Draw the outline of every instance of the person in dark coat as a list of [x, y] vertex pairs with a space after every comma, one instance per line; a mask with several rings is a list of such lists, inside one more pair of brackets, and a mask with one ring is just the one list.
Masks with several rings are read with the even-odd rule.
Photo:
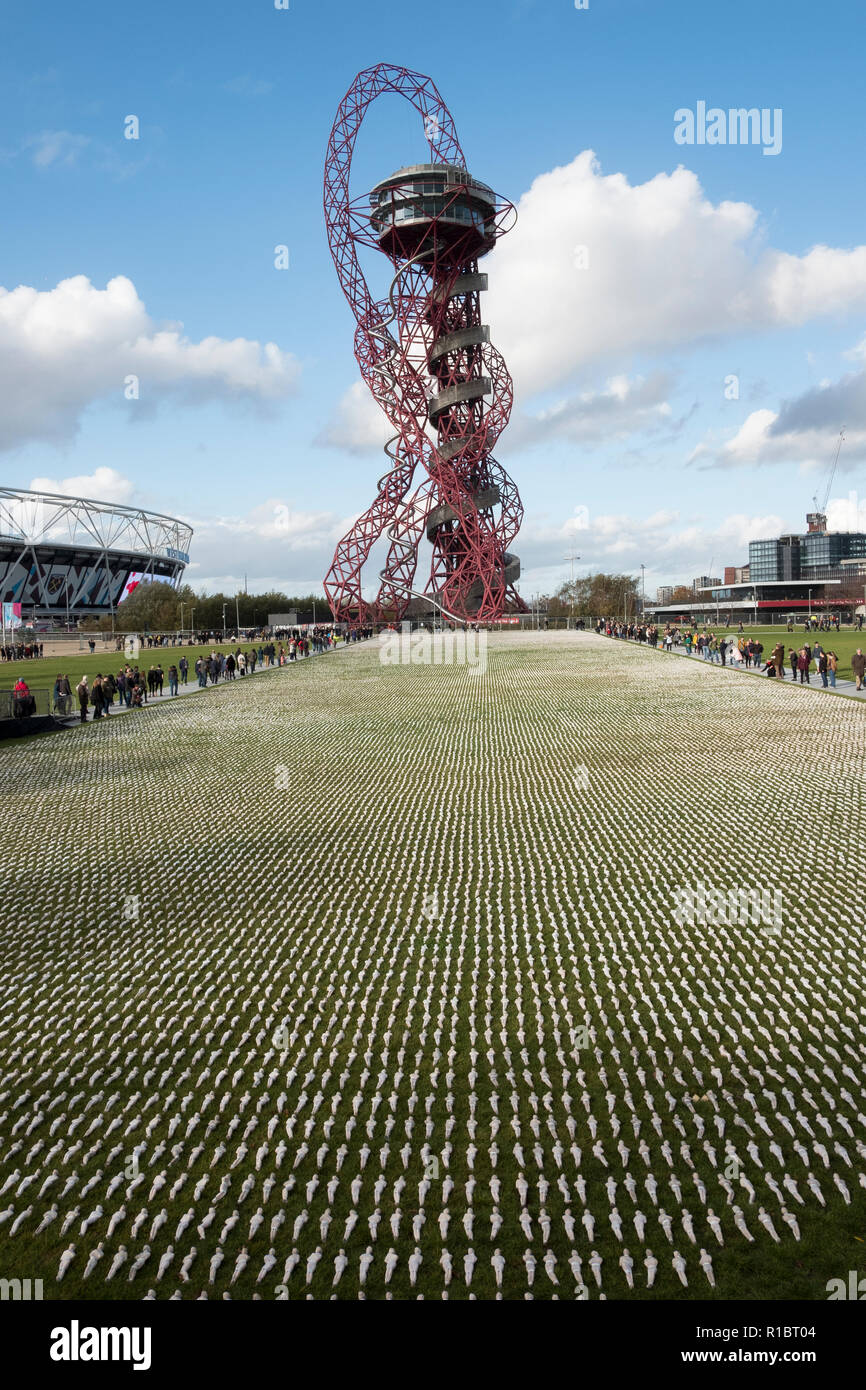
[[86, 674], [76, 688], [80, 711], [80, 722], [86, 722], [87, 716], [87, 710], [90, 698]]
[[863, 689], [864, 676], [866, 676], [866, 656], [862, 651], [862, 649], [858, 647], [851, 659], [852, 672], [856, 681], [856, 688], [858, 691]]

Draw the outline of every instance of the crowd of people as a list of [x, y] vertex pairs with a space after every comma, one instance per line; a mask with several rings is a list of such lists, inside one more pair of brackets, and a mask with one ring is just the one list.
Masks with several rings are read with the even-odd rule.
[[37, 659], [43, 656], [43, 642], [22, 642], [18, 641], [0, 646], [0, 660], [8, 662], [19, 660]]
[[214, 649], [208, 656], [198, 656], [192, 669], [185, 653], [165, 669], [160, 661], [146, 668], [128, 663], [115, 673], [98, 673], [90, 683], [86, 674], [73, 689], [68, 675], [58, 674], [54, 682], [52, 707], [55, 714], [67, 717], [72, 711], [73, 699], [77, 698], [80, 722], [86, 722], [91, 709], [93, 721], [107, 716], [112, 707], [139, 708], [167, 694], [171, 698], [194, 679], [201, 688], [253, 674], [256, 670], [286, 665], [314, 654], [327, 652], [342, 642], [359, 640], [371, 634], [372, 629], [359, 630], [350, 634], [341, 634], [333, 627], [318, 627], [306, 632], [298, 631], [285, 642], [266, 641], [245, 650], [233, 648], [225, 653]]
[[[684, 650], [686, 654], [723, 665], [741, 666], [759, 671], [771, 678], [785, 679], [789, 669], [792, 681], [811, 685], [811, 675], [816, 674], [824, 688], [836, 688], [839, 657], [835, 652], [824, 648], [819, 640], [812, 643], [808, 640], [799, 648], [789, 647], [780, 639], [765, 659], [763, 643], [757, 638], [749, 638], [741, 631], [737, 636], [680, 629], [669, 625], [662, 634], [657, 625], [600, 620], [595, 629], [600, 635], [631, 640], [672, 651], [676, 649]], [[866, 656], [859, 647], [850, 661], [858, 692], [863, 689], [866, 678]]]

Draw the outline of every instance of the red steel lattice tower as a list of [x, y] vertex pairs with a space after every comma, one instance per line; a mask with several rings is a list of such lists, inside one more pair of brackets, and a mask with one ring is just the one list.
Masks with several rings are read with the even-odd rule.
[[[512, 401], [511, 377], [482, 320], [481, 295], [488, 283], [477, 262], [514, 222], [514, 207], [468, 173], [450, 114], [430, 78], [392, 65], [380, 64], [359, 74], [340, 106], [329, 141], [324, 184], [324, 210], [330, 246], [340, 282], [356, 319], [355, 350], [361, 374], [395, 431], [385, 447], [391, 466], [379, 480], [376, 498], [339, 543], [323, 586], [336, 619], [354, 624], [399, 620], [415, 595], [419, 545], [426, 535], [432, 546], [431, 572], [423, 593], [450, 619], [481, 622], [499, 619], [505, 610], [528, 611], [514, 587], [521, 567], [510, 549], [523, 515], [516, 487], [491, 452], [509, 417]], [[402, 168], [353, 202], [348, 188], [355, 142], [367, 108], [386, 92], [404, 96], [419, 113], [431, 161]], [[385, 297], [374, 300], [359, 263], [359, 248], [375, 248], [388, 256], [393, 270]], [[362, 598], [362, 570], [374, 545], [384, 537], [389, 546], [375, 602]]]

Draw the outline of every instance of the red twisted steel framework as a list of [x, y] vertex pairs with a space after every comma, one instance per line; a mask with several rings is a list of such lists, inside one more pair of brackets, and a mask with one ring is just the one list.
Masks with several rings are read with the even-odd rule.
[[[339, 542], [324, 585], [335, 618], [353, 624], [400, 620], [413, 596], [419, 545], [425, 534], [432, 545], [431, 573], [423, 595], [450, 618], [465, 621], [495, 621], [505, 610], [528, 611], [514, 586], [521, 567], [509, 549], [524, 514], [517, 488], [490, 452], [508, 420], [512, 403], [512, 380], [482, 321], [480, 299], [488, 278], [478, 270], [478, 260], [513, 223], [515, 208], [469, 174], [450, 114], [431, 79], [394, 65], [381, 64], [360, 73], [339, 107], [329, 141], [324, 180], [324, 211], [331, 251], [342, 288], [356, 317], [355, 352], [362, 376], [396, 432], [384, 447], [392, 465], [379, 481], [376, 499]], [[348, 185], [355, 142], [368, 106], [386, 92], [404, 96], [420, 115], [432, 161], [401, 169], [353, 202]], [[358, 260], [360, 247], [379, 249], [389, 257], [394, 269], [386, 297], [373, 299]], [[361, 573], [373, 547], [384, 536], [389, 546], [376, 600], [371, 604], [362, 598]], [[425, 474], [410, 492], [420, 464]]]

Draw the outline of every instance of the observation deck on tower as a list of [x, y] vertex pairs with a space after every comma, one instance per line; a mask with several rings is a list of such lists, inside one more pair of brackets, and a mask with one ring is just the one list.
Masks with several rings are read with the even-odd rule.
[[399, 170], [375, 186], [370, 195], [370, 219], [381, 249], [391, 256], [400, 258], [417, 253], [429, 246], [460, 242], [461, 257], [472, 260], [492, 249], [496, 239], [495, 220], [499, 209], [496, 195], [488, 186], [471, 177], [464, 168], [444, 164], [416, 164]]

